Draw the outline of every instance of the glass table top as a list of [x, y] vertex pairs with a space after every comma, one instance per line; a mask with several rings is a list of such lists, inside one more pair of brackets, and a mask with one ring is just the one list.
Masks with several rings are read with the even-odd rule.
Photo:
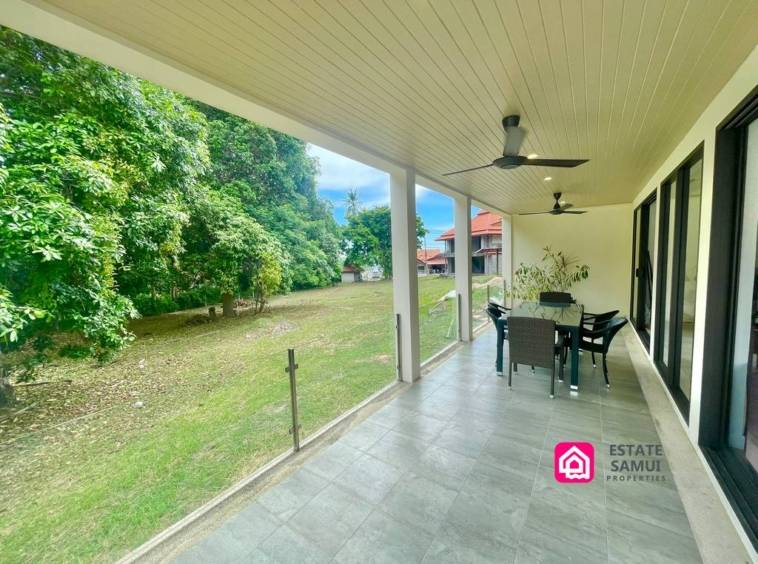
[[564, 304], [558, 305], [535, 302], [523, 302], [518, 306], [513, 308], [509, 314], [509, 317], [521, 317], [538, 318], [552, 320], [558, 325], [566, 327], [576, 327], [580, 326], [582, 317], [583, 307], [576, 304]]

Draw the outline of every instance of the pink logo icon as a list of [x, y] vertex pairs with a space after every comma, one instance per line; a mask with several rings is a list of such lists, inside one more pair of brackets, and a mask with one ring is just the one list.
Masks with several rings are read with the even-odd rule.
[[584, 483], [591, 482], [594, 477], [594, 448], [591, 443], [583, 442], [563, 442], [556, 444], [554, 451], [554, 474], [557, 481], [561, 483]]

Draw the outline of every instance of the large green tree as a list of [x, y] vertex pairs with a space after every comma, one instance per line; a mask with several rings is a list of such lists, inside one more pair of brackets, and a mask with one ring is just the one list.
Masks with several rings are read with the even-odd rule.
[[222, 193], [203, 187], [193, 190], [191, 201], [191, 219], [185, 229], [186, 253], [184, 260], [186, 271], [192, 278], [191, 285], [211, 284], [217, 287], [222, 295], [224, 316], [233, 316], [233, 298], [237, 295], [249, 292], [254, 299], [258, 312], [262, 309], [268, 297], [281, 288], [284, 253], [276, 239], [266, 232], [262, 226], [246, 214], [238, 201]]
[[298, 289], [324, 286], [338, 280], [340, 242], [337, 225], [333, 217], [331, 206], [317, 195], [315, 180], [318, 169], [316, 159], [308, 156], [304, 142], [208, 106], [198, 105], [209, 121], [209, 135], [208, 142], [211, 158], [209, 184], [241, 201], [246, 212], [273, 234], [286, 250], [288, 257], [283, 274], [283, 283], [286, 288]]
[[105, 357], [129, 341], [128, 320], [137, 314], [132, 301], [142, 306], [156, 300], [195, 305], [181, 298], [199, 290], [224, 295], [227, 306], [234, 295], [252, 294], [259, 309], [272, 292], [331, 284], [338, 271], [340, 239], [329, 205], [316, 194], [317, 161], [308, 156], [303, 142], [184, 98], [155, 85], [0, 26], [0, 300], [0, 385], [6, 377], [7, 353], [13, 353], [14, 368], [22, 357], [29, 368], [52, 350]]
[[[348, 223], [343, 230], [343, 251], [345, 255], [345, 263], [361, 267], [377, 264], [382, 268], [385, 276], [392, 276], [391, 214], [389, 206], [378, 206], [359, 211], [348, 218]], [[428, 233], [421, 218], [416, 215], [416, 226], [417, 248], [420, 248], [424, 236]]]

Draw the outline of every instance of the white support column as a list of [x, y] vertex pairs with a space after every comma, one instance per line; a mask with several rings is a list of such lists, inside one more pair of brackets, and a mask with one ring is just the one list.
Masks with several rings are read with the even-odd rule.
[[394, 313], [399, 316], [398, 358], [400, 378], [406, 382], [412, 382], [420, 377], [420, 361], [418, 295], [418, 283], [416, 267], [416, 223], [415, 174], [413, 170], [390, 174], [391, 227], [392, 247], [393, 291]]
[[[513, 268], [512, 260], [513, 254], [513, 243], [512, 220], [511, 216], [502, 215], [502, 276], [504, 281], [505, 289], [509, 290], [512, 286]], [[508, 305], [511, 300], [504, 295], [504, 305]]]
[[473, 340], [472, 311], [472, 251], [471, 228], [471, 198], [462, 196], [455, 198], [454, 222], [455, 228], [455, 284], [456, 292], [459, 297], [459, 308], [460, 312], [459, 327], [459, 339], [466, 342]]

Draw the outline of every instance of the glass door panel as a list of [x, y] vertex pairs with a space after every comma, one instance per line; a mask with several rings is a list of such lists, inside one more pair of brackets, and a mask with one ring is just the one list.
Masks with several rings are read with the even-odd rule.
[[634, 211], [634, 241], [631, 316], [634, 327], [645, 344], [649, 346], [652, 321], [653, 264], [654, 246], [656, 231], [657, 196], [655, 192]]
[[734, 350], [729, 422], [728, 443], [730, 447], [742, 451], [749, 464], [758, 472], [758, 120], [754, 120], [748, 127], [743, 208], [739, 255], [738, 283], [734, 340]]
[[643, 330], [649, 337], [652, 325], [652, 307], [653, 279], [654, 273], [653, 264], [654, 248], [656, 232], [657, 200], [653, 200], [647, 207], [648, 226], [647, 233], [647, 240], [642, 259], [642, 263], [644, 275], [642, 283], [644, 296], [642, 300], [643, 310]]
[[702, 175], [702, 160], [698, 160], [689, 167], [686, 203], [682, 202], [682, 206], [686, 205], [685, 228], [684, 232], [685, 240], [680, 247], [680, 252], [684, 253], [682, 270], [680, 275], [683, 279], [683, 291], [679, 298], [681, 302], [679, 328], [679, 338], [681, 343], [680, 354], [678, 386], [686, 398], [690, 400], [694, 334], [695, 304], [697, 277]]
[[756, 249], [756, 254], [753, 266], [752, 297], [751, 316], [749, 330], [750, 334], [747, 358], [747, 387], [746, 416], [747, 422], [745, 427], [746, 433], [746, 444], [745, 455], [752, 467], [758, 472], [758, 236], [754, 242]]
[[662, 187], [660, 235], [659, 239], [660, 265], [655, 357], [657, 367], [685, 417], [688, 418], [692, 368], [698, 257], [702, 176], [702, 152], [682, 164]]
[[638, 318], [639, 300], [638, 302], [639, 288], [639, 281], [641, 274], [641, 251], [642, 247], [641, 240], [641, 227], [642, 205], [634, 211], [634, 231], [633, 238], [634, 242], [633, 255], [632, 259], [633, 261], [632, 267], [633, 271], [630, 316], [635, 327], [639, 327], [640, 323]]
[[676, 203], [677, 182], [673, 181], [666, 187], [664, 196], [667, 200], [666, 211], [667, 211], [665, 236], [665, 265], [662, 279], [664, 300], [662, 309], [663, 319], [660, 325], [660, 333], [661, 351], [659, 362], [667, 369], [670, 362], [670, 353], [671, 331], [672, 327], [671, 318], [673, 299], [674, 275], [675, 242], [676, 212], [677, 208]]

